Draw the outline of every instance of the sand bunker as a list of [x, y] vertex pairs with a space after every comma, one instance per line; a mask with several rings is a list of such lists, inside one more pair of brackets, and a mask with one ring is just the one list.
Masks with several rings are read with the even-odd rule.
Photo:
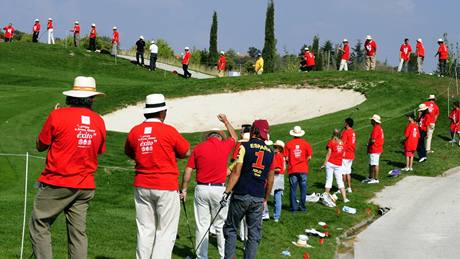
[[[216, 117], [220, 113], [225, 113], [233, 125], [237, 128], [242, 124], [251, 122], [255, 119], [262, 118], [268, 119], [271, 125], [299, 121], [335, 112], [353, 107], [365, 101], [365, 96], [352, 90], [328, 89], [305, 89], [283, 88], [271, 88], [238, 92], [185, 97], [173, 99], [167, 99], [168, 111], [167, 117], [165, 122], [174, 126], [181, 132], [187, 133], [205, 131], [212, 128], [223, 127]], [[128, 132], [134, 126], [145, 120], [142, 113], [143, 103], [124, 108], [103, 116], [108, 130], [120, 132]]]

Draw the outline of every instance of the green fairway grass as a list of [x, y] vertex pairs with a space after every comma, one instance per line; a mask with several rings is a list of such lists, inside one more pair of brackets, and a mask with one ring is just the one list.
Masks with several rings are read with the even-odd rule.
[[[385, 175], [391, 169], [404, 167], [403, 147], [401, 143], [407, 119], [402, 115], [414, 109], [430, 94], [436, 94], [441, 111], [433, 138], [433, 151], [425, 164], [415, 163], [413, 175], [435, 176], [450, 168], [460, 165], [458, 146], [447, 143], [449, 136], [449, 123], [447, 117], [447, 87], [453, 83], [449, 79], [423, 75], [382, 72], [349, 72], [277, 73], [259, 76], [202, 80], [185, 80], [173, 74], [162, 71], [149, 72], [124, 60], [115, 60], [110, 56], [86, 52], [78, 49], [38, 44], [15, 43], [11, 44], [0, 44], [0, 153], [22, 153], [29, 152], [33, 155], [44, 157], [47, 153], [37, 153], [34, 148], [35, 140], [48, 114], [57, 102], [64, 103], [63, 91], [71, 88], [74, 77], [80, 75], [96, 77], [98, 90], [107, 93], [105, 97], [97, 98], [94, 109], [101, 113], [107, 113], [121, 107], [141, 101], [149, 93], [163, 93], [167, 98], [269, 87], [335, 87], [352, 88], [365, 94], [368, 100], [357, 107], [312, 119], [271, 127], [271, 139], [290, 140], [288, 132], [295, 125], [299, 125], [306, 130], [306, 137], [312, 145], [314, 154], [308, 179], [308, 193], [324, 191], [325, 172], [319, 169], [324, 160], [326, 143], [334, 128], [343, 126], [343, 120], [350, 115], [354, 118], [357, 135], [357, 153], [353, 168], [353, 193], [349, 195], [351, 207], [357, 208], [357, 214], [336, 213], [336, 209], [317, 204], [307, 203], [307, 213], [290, 213], [288, 198], [289, 189], [287, 180], [280, 223], [269, 221], [263, 223], [263, 238], [258, 249], [258, 258], [280, 258], [283, 250], [288, 249], [294, 258], [299, 258], [307, 251], [312, 258], [332, 258], [336, 250], [335, 238], [354, 225], [368, 217], [367, 208], [372, 208], [372, 215], [376, 214], [378, 208], [367, 201], [385, 186], [394, 184], [402, 178], [389, 178]], [[90, 258], [135, 258], [136, 231], [132, 181], [134, 172], [130, 170], [100, 168], [96, 174], [96, 198], [91, 202], [87, 220]], [[25, 161], [24, 157], [0, 156], [0, 258], [19, 258], [22, 221]], [[381, 184], [368, 186], [360, 183], [368, 174], [366, 145], [371, 129], [369, 118], [375, 113], [381, 115], [385, 138], [384, 152], [381, 158]], [[100, 165], [127, 168], [133, 168], [133, 163], [122, 153], [126, 134], [109, 132], [107, 139], [107, 153], [100, 158]], [[314, 248], [298, 248], [290, 243], [307, 228], [319, 228], [317, 221], [327, 222], [331, 236], [322, 246], [317, 238], [312, 238], [308, 241]], [[67, 242], [64, 216], [60, 215], [52, 228], [54, 258], [66, 258]], [[44, 166], [44, 160], [31, 157], [29, 169], [27, 216], [28, 222], [36, 190], [33, 185]], [[182, 210], [178, 238], [174, 251], [174, 258], [184, 258], [192, 252], [184, 214]], [[186, 203], [194, 235], [193, 201], [193, 184]], [[195, 146], [201, 138], [200, 133], [184, 135]], [[218, 258], [215, 239], [211, 239], [210, 258]], [[32, 250], [26, 229], [25, 255], [28, 259]], [[254, 100], [254, 104], [262, 109], [277, 103], [267, 103], [262, 100]], [[243, 244], [239, 241], [237, 258], [241, 258]], [[308, 103], [303, 103], [303, 109], [311, 109]], [[185, 161], [180, 161], [180, 169], [184, 169]], [[273, 210], [272, 199], [269, 203], [271, 215]], [[230, 100], [237, 106], [239, 101]], [[343, 205], [339, 199], [339, 208]]]

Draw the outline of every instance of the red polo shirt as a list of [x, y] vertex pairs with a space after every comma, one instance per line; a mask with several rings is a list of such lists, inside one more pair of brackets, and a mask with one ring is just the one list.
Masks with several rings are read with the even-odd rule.
[[190, 61], [191, 55], [190, 51], [186, 51], [184, 55], [182, 60], [182, 64], [188, 65]]
[[431, 117], [432, 122], [435, 123], [436, 123], [438, 117], [440, 112], [439, 109], [438, 105], [433, 100], [429, 100], [429, 101], [424, 102], [425, 105], [429, 107], [429, 113]]
[[446, 44], [444, 43], [440, 44], [439, 43], [438, 54], [439, 56], [439, 60], [447, 60], [448, 58], [448, 48]]
[[207, 183], [220, 184], [225, 183], [227, 174], [227, 166], [228, 158], [235, 144], [235, 140], [232, 137], [225, 140], [220, 140], [214, 137], [211, 137], [196, 146], [193, 151], [186, 166], [197, 170], [196, 181], [199, 183]]
[[105, 152], [106, 131], [104, 121], [98, 114], [91, 110], [86, 108], [69, 107], [65, 108], [57, 109], [51, 112], [40, 133], [38, 138], [42, 143], [50, 146], [48, 151], [45, 168], [38, 179], [39, 182], [55, 186], [82, 189], [95, 189], [94, 173], [97, 169], [98, 164], [97, 155]]
[[400, 56], [404, 61], [408, 61], [410, 59], [410, 55], [412, 51], [412, 48], [410, 44], [402, 44], [400, 48]]
[[356, 135], [353, 129], [349, 128], [350, 129], [345, 129], [342, 133], [341, 139], [343, 143], [345, 149], [343, 158], [349, 160], [353, 160], [355, 159], [356, 141]]
[[342, 56], [342, 58], [340, 59], [348, 61], [350, 57], [350, 48], [348, 43], [346, 43], [345, 45], [344, 43], [343, 50], [344, 50]]
[[80, 26], [81, 25], [77, 24], [75, 25], [74, 26], [73, 32], [76, 34], [79, 34], [80, 32]]
[[286, 144], [284, 152], [285, 156], [288, 161], [288, 174], [297, 173], [308, 173], [308, 164], [309, 162], [308, 157], [312, 156], [313, 152], [311, 147], [309, 143], [305, 140], [300, 138], [294, 138]]
[[132, 155], [136, 163], [135, 169], [136, 173], [134, 180], [134, 186], [137, 187], [162, 190], [178, 190], [178, 182], [179, 172], [176, 157], [180, 157], [185, 156], [190, 146], [188, 142], [175, 128], [156, 119], [149, 119], [133, 128], [129, 133], [125, 145], [125, 152]]
[[218, 61], [218, 66], [217, 66], [219, 71], [224, 71], [226, 66], [226, 57], [223, 55], [221, 55]]
[[286, 167], [284, 154], [279, 152], [276, 152], [274, 156], [274, 158], [272, 164], [272, 168], [274, 169], [278, 169], [281, 170], [276, 173], [278, 174], [284, 174], [285, 172]]
[[33, 32], [39, 32], [41, 28], [41, 27], [40, 23], [34, 23], [33, 28]]
[[371, 41], [367, 41], [365, 44], [366, 55], [369, 56], [375, 56], [376, 52], [377, 46], [376, 42], [373, 40], [369, 40]]
[[119, 43], [119, 33], [120, 32], [116, 31], [114, 33], [113, 31], [112, 43], [120, 44]]
[[92, 38], [96, 38], [97, 34], [97, 32], [95, 27], [92, 27], [90, 31], [90, 33], [89, 37]]
[[413, 123], [408, 123], [408, 125], [406, 127], [405, 132], [404, 134], [406, 139], [404, 143], [405, 151], [408, 152], [412, 152], [416, 150], [417, 149], [418, 141], [420, 137], [420, 134], [418, 126], [415, 122]]
[[9, 39], [13, 38], [13, 37], [15, 30], [13, 26], [6, 26], [5, 28], [4, 26], [5, 34], [4, 32], [4, 37]]
[[328, 162], [338, 166], [341, 166], [344, 153], [344, 149], [343, 144], [333, 140], [330, 140], [327, 145], [326, 148], [331, 150], [331, 153], [329, 157]]
[[416, 53], [417, 57], [424, 57], [425, 55], [425, 50], [423, 44], [424, 43], [418, 42], [417, 41], [416, 49]]
[[[383, 129], [382, 128], [380, 124], [376, 124], [373, 128], [372, 133], [371, 131], [370, 139], [368, 147], [368, 154], [379, 154], [383, 153], [384, 137]], [[374, 143], [371, 142], [371, 140], [374, 140]]]

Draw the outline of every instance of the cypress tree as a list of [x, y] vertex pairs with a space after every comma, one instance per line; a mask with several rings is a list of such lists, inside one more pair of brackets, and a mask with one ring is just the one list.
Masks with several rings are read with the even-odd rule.
[[276, 51], [276, 41], [274, 29], [274, 5], [273, 0], [269, 0], [269, 1], [266, 13], [265, 30], [265, 39], [263, 51], [262, 55], [264, 59], [264, 71], [269, 73], [274, 72], [275, 61]]
[[210, 31], [209, 60], [208, 58], [209, 65], [213, 65], [217, 63], [218, 58], [217, 41], [217, 36], [218, 26], [217, 15], [216, 11], [214, 11], [212, 19], [212, 23]]

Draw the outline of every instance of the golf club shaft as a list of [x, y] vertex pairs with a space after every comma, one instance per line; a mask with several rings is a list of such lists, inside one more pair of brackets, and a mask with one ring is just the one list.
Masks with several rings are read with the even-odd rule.
[[211, 228], [214, 223], [215, 219], [216, 220], [220, 213], [223, 208], [223, 206], [220, 206], [220, 207], [213, 219], [212, 219], [210, 224], [206, 232], [202, 237], [200, 241], [195, 249], [194, 254], [196, 254], [196, 253], [204, 240], [204, 239], [208, 234]]
[[183, 209], [185, 214], [186, 220], [187, 225], [189, 233], [189, 238], [191, 242], [192, 246], [192, 248], [194, 247], [194, 243], [192, 238], [192, 234], [189, 221], [188, 218], [188, 216], [186, 208], [185, 202], [186, 201], [182, 200]]

